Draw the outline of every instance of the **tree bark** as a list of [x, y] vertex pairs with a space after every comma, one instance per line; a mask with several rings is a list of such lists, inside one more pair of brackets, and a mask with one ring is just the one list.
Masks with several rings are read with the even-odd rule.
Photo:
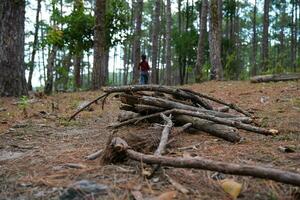
[[246, 176], [252, 176], [252, 177], [268, 179], [275, 181], [293, 185], [300, 186], [300, 175], [297, 173], [271, 168], [249, 165], [242, 165], [207, 159], [201, 157], [193, 158], [177, 158], [165, 156], [148, 155], [137, 152], [133, 150], [129, 149], [128, 145], [125, 141], [120, 138], [113, 138], [111, 144], [110, 144], [114, 150], [120, 154], [124, 154], [130, 159], [149, 164], [158, 164], [163, 166], [167, 166], [179, 168], [189, 168], [200, 169], [205, 170], [216, 171], [227, 174]]
[[208, 2], [207, 0], [203, 0], [202, 3], [200, 15], [200, 32], [198, 41], [197, 58], [196, 62], [195, 79], [197, 83], [200, 83], [202, 79], [202, 68], [205, 62], [204, 58], [205, 54], [205, 41], [207, 33], [207, 18], [208, 6]]
[[58, 47], [56, 46], [52, 46], [52, 48], [47, 60], [47, 79], [44, 90], [44, 93], [48, 95], [52, 94], [53, 88], [53, 74], [55, 63], [56, 54], [58, 49]]
[[159, 47], [158, 47], [160, 31], [160, 14], [161, 0], [156, 0], [155, 3], [155, 9], [153, 17], [153, 22], [152, 41], [152, 63], [152, 69], [151, 80], [153, 84], [158, 84], [159, 80], [158, 70], [158, 51]]
[[37, 7], [36, 16], [35, 27], [34, 38], [32, 50], [31, 59], [29, 64], [29, 68], [28, 85], [28, 90], [31, 91], [32, 91], [32, 78], [35, 65], [35, 57], [38, 47], [38, 35], [40, 23], [39, 20], [39, 16], [41, 8], [41, 0], [37, 0]]
[[174, 118], [176, 123], [182, 124], [191, 123], [192, 123], [192, 127], [196, 129], [207, 133], [213, 136], [224, 139], [225, 140], [234, 143], [239, 142], [241, 139], [237, 129], [225, 125], [219, 124], [217, 124], [213, 122], [190, 116], [184, 115], [175, 115]]
[[81, 63], [83, 56], [83, 52], [79, 52], [74, 55], [74, 85], [76, 90], [78, 90], [81, 86], [81, 73], [80, 75], [81, 69]]
[[269, 47], [269, 14], [270, 0], [264, 0], [264, 7], [263, 24], [263, 29], [262, 46], [262, 71], [266, 71], [268, 67]]
[[172, 74], [171, 57], [171, 38], [172, 24], [171, 7], [171, 0], [167, 0], [166, 15], [166, 73], [165, 77], [166, 81], [166, 85], [170, 85], [172, 84], [171, 80]]
[[139, 69], [138, 71], [140, 61], [141, 51], [140, 47], [141, 43], [140, 41], [142, 32], [141, 29], [142, 22], [143, 4], [143, 0], [137, 0], [135, 7], [135, 26], [134, 37], [132, 53], [133, 53], [133, 75], [132, 84], [134, 84], [138, 83], [139, 77]]
[[256, 0], [254, 1], [253, 16], [252, 22], [253, 24], [253, 29], [252, 46], [252, 68], [251, 72], [252, 76], [258, 75], [257, 74], [257, 65], [256, 61], [257, 49], [257, 41], [256, 24], [256, 19], [257, 11]]
[[105, 46], [106, 42], [105, 33], [105, 22], [106, 4], [106, 0], [96, 0], [96, 4], [95, 13], [96, 17], [95, 22], [96, 24], [94, 34], [94, 60], [93, 64], [92, 81], [92, 89], [96, 90], [97, 89], [101, 88], [102, 85], [105, 80], [105, 68], [104, 64], [105, 56]]
[[210, 22], [209, 41], [210, 51], [211, 71], [211, 79], [214, 80], [222, 80], [223, 78], [223, 69], [221, 61], [221, 48], [220, 33], [221, 35], [220, 24], [222, 22], [219, 22], [220, 17], [219, 6], [218, 0], [211, 0], [210, 3], [210, 18], [209, 16]]
[[8, 0], [0, 0], [0, 17], [1, 15], [0, 24], [0, 86], [0, 96], [19, 96], [28, 94], [26, 81], [25, 77], [24, 54], [24, 33], [25, 11], [25, 0], [14, 1]]

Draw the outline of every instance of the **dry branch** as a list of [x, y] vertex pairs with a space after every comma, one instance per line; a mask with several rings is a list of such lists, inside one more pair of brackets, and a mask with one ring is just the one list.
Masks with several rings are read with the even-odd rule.
[[186, 92], [181, 89], [174, 88], [162, 86], [160, 85], [131, 85], [133, 86], [128, 86], [112, 87], [104, 88], [103, 91], [107, 93], [127, 92], [149, 91], [152, 91], [161, 92], [183, 98], [184, 99], [189, 99], [193, 101], [194, 103], [198, 103], [199, 104], [206, 109], [210, 110], [214, 109], [213, 108], [210, 104], [200, 97], [191, 93]]
[[297, 186], [300, 186], [300, 174], [292, 172], [271, 168], [262, 167], [258, 166], [233, 164], [225, 162], [211, 160], [199, 157], [195, 158], [176, 158], [164, 156], [147, 155], [145, 154], [139, 153], [130, 149], [125, 141], [120, 138], [115, 138], [112, 140], [111, 147], [119, 154], [124, 155], [133, 160], [149, 164], [158, 164], [162, 166], [167, 166], [179, 168], [189, 168], [200, 169], [205, 170], [216, 171], [227, 174], [246, 176], [252, 176], [252, 177], [268, 179], [283, 183], [290, 184]]
[[206, 114], [215, 116], [219, 117], [228, 118], [233, 118], [237, 117], [236, 115], [220, 112], [219, 112], [212, 110], [208, 110], [192, 106], [187, 105], [177, 102], [160, 98], [145, 96], [144, 96], [139, 99], [139, 100], [141, 103], [154, 106], [161, 107], [168, 109], [174, 109], [174, 108], [186, 110], [195, 111], [201, 112]]
[[75, 112], [69, 119], [69, 121], [70, 121], [75, 118], [77, 114], [78, 114], [85, 109], [94, 103], [103, 98], [106, 98], [109, 94], [106, 93], [98, 97], [91, 101], [87, 104]]
[[251, 117], [251, 114], [248, 112], [242, 109], [236, 105], [232, 103], [228, 103], [220, 99], [215, 98], [211, 96], [206, 95], [206, 94], [195, 92], [191, 90], [187, 89], [182, 89], [182, 90], [193, 94], [203, 98], [208, 99], [210, 100], [226, 106], [230, 107], [230, 108], [235, 110], [239, 112], [240, 113], [244, 114], [246, 116]]
[[161, 135], [161, 139], [158, 147], [154, 154], [155, 155], [160, 155], [164, 154], [168, 141], [169, 134], [171, 131], [171, 129], [173, 125], [171, 118], [171, 115], [168, 117], [162, 113], [159, 115], [165, 120], [166, 124], [163, 130]]
[[[184, 124], [188, 123], [192, 123], [192, 127], [199, 130], [206, 132], [212, 135], [223, 139], [227, 141], [235, 143], [235, 142], [239, 142], [241, 138], [238, 133], [237, 129], [230, 127], [225, 125], [217, 124], [213, 122], [197, 118], [195, 118], [188, 116], [180, 115], [175, 116], [176, 123], [182, 123]], [[148, 119], [159, 117], [161, 113], [168, 115], [173, 113], [174, 109], [172, 109], [160, 113], [156, 113], [144, 116], [131, 119], [128, 120], [120, 123], [114, 124], [109, 127], [114, 128], [118, 128], [127, 125], [132, 124], [136, 124], [141, 121]]]
[[188, 123], [192, 123], [192, 127], [196, 129], [207, 133], [213, 136], [224, 139], [225, 140], [234, 143], [238, 142], [242, 139], [241, 138], [236, 128], [230, 127], [225, 125], [217, 124], [213, 122], [190, 116], [182, 115], [175, 115], [174, 118], [177, 123], [184, 123], [182, 124]]
[[267, 129], [254, 126], [237, 121], [226, 119], [204, 114], [199, 112], [195, 112], [186, 110], [177, 109], [173, 109], [172, 112], [174, 114], [187, 115], [200, 118], [202, 119], [211, 121], [216, 123], [225, 125], [238, 128], [241, 129], [257, 133], [265, 135], [273, 135], [278, 133], [278, 131], [274, 129]]
[[94, 160], [99, 157], [100, 157], [102, 152], [103, 152], [103, 149], [99, 150], [85, 157], [87, 160]]
[[[162, 113], [160, 115], [164, 120], [166, 123], [161, 135], [160, 143], [159, 143], [158, 147], [155, 152], [154, 155], [157, 156], [163, 155], [165, 153], [166, 147], [168, 143], [168, 138], [171, 131], [172, 126], [173, 128], [173, 123], [171, 119], [171, 115], [168, 117]], [[160, 168], [160, 165], [154, 165], [150, 174], [148, 178], [149, 178], [153, 177], [154, 173]]]

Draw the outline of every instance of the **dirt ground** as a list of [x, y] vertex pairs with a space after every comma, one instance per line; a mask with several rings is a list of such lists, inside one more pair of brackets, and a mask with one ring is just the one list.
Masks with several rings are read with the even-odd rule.
[[[133, 199], [131, 192], [136, 190], [141, 192], [144, 198], [156, 197], [168, 191], [177, 191], [172, 185], [164, 177], [160, 172], [154, 179], [148, 180], [141, 175], [141, 167], [146, 167], [141, 163], [131, 161], [118, 165], [111, 165], [101, 166], [99, 159], [91, 161], [85, 159], [85, 156], [105, 147], [105, 143], [112, 132], [107, 126], [117, 121], [119, 101], [111, 96], [106, 102], [104, 111], [100, 105], [93, 105], [91, 110], [80, 113], [75, 121], [68, 122], [68, 117], [76, 110], [79, 105], [100, 95], [101, 91], [94, 92], [60, 93], [49, 97], [34, 95], [28, 100], [12, 98], [0, 98], [0, 199], [57, 199], [65, 187], [79, 180], [90, 180], [109, 186], [108, 195], [100, 196], [94, 199]], [[241, 164], [247, 164], [278, 168], [300, 173], [300, 82], [284, 82], [261, 84], [251, 84], [247, 82], [207, 82], [202, 84], [189, 85], [185, 87], [217, 97], [236, 104], [245, 109], [253, 112], [259, 118], [258, 122], [265, 127], [278, 129], [281, 133], [276, 136], [265, 136], [243, 131], [239, 131], [244, 140], [236, 145], [230, 143], [201, 132], [185, 133], [181, 135], [177, 142], [178, 147], [169, 149], [169, 155], [176, 156], [193, 155], [220, 161], [224, 161]], [[188, 194], [177, 193], [175, 199], [230, 199], [229, 195], [224, 192], [219, 182], [210, 177], [216, 172], [189, 169], [165, 168], [165, 173], [189, 190]], [[300, 199], [300, 188], [257, 178], [224, 175], [242, 184], [242, 191], [237, 199]], [[147, 131], [150, 125], [144, 124], [140, 125], [120, 128], [115, 134], [122, 136], [131, 133], [137, 133]], [[290, 146], [296, 151], [292, 153], [281, 152], [278, 147]], [[194, 144], [199, 144], [197, 149], [182, 151], [177, 148], [189, 146]], [[68, 163], [81, 164], [81, 169], [67, 167]]]

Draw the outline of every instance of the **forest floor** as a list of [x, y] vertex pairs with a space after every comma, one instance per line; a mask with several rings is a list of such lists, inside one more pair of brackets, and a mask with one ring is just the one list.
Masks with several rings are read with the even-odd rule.
[[[142, 163], [131, 161], [118, 165], [111, 165], [101, 166], [99, 159], [91, 161], [85, 159], [84, 157], [104, 147], [112, 131], [106, 127], [117, 121], [119, 101], [111, 96], [106, 102], [104, 110], [101, 109], [101, 105], [93, 105], [91, 111], [84, 111], [78, 115], [75, 121], [68, 122], [68, 118], [77, 108], [82, 103], [90, 100], [100, 95], [101, 91], [89, 92], [59, 93], [49, 97], [34, 95], [27, 101], [11, 98], [0, 98], [0, 199], [57, 199], [65, 187], [79, 180], [90, 180], [109, 186], [109, 191], [107, 195], [98, 197], [98, 199], [133, 199], [130, 192], [136, 190], [141, 192], [144, 198], [156, 197], [168, 191], [176, 191], [173, 185], [168, 182], [161, 173], [151, 181], [143, 178], [140, 170]], [[215, 160], [236, 163], [257, 165], [289, 170], [300, 173], [300, 82], [285, 82], [254, 84], [247, 82], [235, 82], [209, 82], [183, 86], [196, 91], [200, 91], [236, 104], [243, 108], [254, 112], [262, 126], [279, 129], [280, 135], [269, 137], [248, 132], [241, 131], [241, 135], [245, 138], [241, 143], [233, 144], [200, 132], [184, 133], [173, 148], [168, 151], [171, 156], [183, 156], [187, 155], [199, 156]], [[165, 173], [189, 190], [190, 194], [183, 194], [178, 191], [175, 199], [230, 199], [218, 182], [210, 177], [214, 172], [200, 170], [175, 168], [166, 168]], [[242, 190], [238, 199], [295, 199], [300, 198], [300, 188], [267, 180], [238, 176], [224, 175], [228, 178], [232, 178], [237, 182], [242, 184]], [[122, 127], [115, 134], [120, 136], [132, 133], [150, 131], [148, 123], [136, 126]], [[279, 147], [291, 146], [296, 152], [291, 153], [281, 152]], [[198, 148], [183, 151], [179, 150], [178, 147], [184, 147], [199, 143]], [[68, 167], [68, 163], [80, 164], [80, 169]]]

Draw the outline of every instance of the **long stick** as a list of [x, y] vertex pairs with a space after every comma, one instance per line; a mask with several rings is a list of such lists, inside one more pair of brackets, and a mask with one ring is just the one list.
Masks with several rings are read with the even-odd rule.
[[251, 114], [248, 112], [242, 109], [236, 105], [232, 103], [228, 103], [224, 101], [202, 93], [195, 92], [191, 90], [187, 89], [181, 89], [184, 91], [188, 92], [192, 94], [197, 95], [200, 97], [211, 100], [212, 101], [216, 102], [220, 104], [225, 105], [239, 112], [240, 113], [244, 114], [246, 116], [251, 117]]
[[[116, 150], [121, 154], [126, 154], [128, 158], [141, 162], [149, 164], [158, 164], [162, 166], [167, 166], [179, 168], [189, 168], [200, 169], [205, 170], [216, 171], [227, 174], [246, 176], [252, 176], [252, 177], [268, 179], [275, 181], [293, 185], [300, 186], [300, 174], [298, 173], [291, 172], [278, 169], [249, 165], [242, 165], [223, 162], [219, 161], [215, 161], [208, 159], [198, 157], [196, 158], [177, 158], [165, 156], [160, 156], [148, 155], [137, 152], [130, 149], [125, 141], [117, 137], [117, 140], [123, 143], [116, 142], [113, 144], [117, 147]], [[112, 139], [116, 140], [116, 138]]]
[[76, 117], [77, 115], [78, 114], [85, 109], [94, 103], [103, 98], [108, 96], [109, 95], [108, 93], [104, 93], [104, 94], [98, 97], [91, 101], [87, 104], [78, 110], [70, 117], [68, 121], [70, 121]]
[[160, 85], [133, 85], [129, 86], [125, 86], [113, 87], [104, 88], [103, 91], [107, 93], [125, 92], [129, 92], [148, 91], [155, 91], [162, 92], [168, 94], [174, 95], [185, 99], [190, 99], [195, 102], [199, 104], [206, 109], [211, 110], [213, 110], [213, 107], [207, 102], [203, 99], [198, 96], [191, 93], [186, 92], [181, 89], [174, 88], [162, 86]]
[[174, 114], [176, 114], [187, 115], [192, 116], [207, 120], [217, 123], [229, 126], [234, 127], [245, 130], [249, 131], [254, 132], [265, 135], [274, 135], [278, 133], [278, 131], [274, 129], [267, 129], [254, 126], [247, 124], [245, 124], [241, 122], [218, 117], [204, 114], [203, 113], [185, 110], [179, 109], [173, 109], [170, 111]]
[[[168, 138], [171, 131], [171, 129], [173, 125], [173, 123], [171, 119], [171, 114], [168, 118], [165, 114], [161, 113], [160, 116], [164, 119], [166, 123], [164, 128], [162, 132], [160, 142], [157, 149], [156, 150], [154, 154], [155, 156], [159, 156], [164, 154], [166, 150], [166, 147], [168, 143]], [[148, 178], [152, 178], [155, 173], [160, 167], [160, 165], [154, 165], [152, 169], [152, 171], [148, 177]]]

